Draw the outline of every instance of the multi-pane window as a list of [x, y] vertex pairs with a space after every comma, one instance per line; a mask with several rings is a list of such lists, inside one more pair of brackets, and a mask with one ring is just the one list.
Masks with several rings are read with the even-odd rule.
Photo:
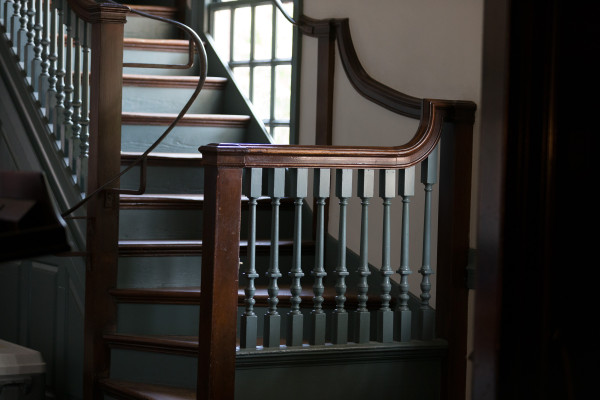
[[[292, 90], [294, 43], [293, 26], [269, 0], [221, 0], [209, 4], [210, 18], [209, 32], [214, 39], [218, 52], [228, 63], [241, 90], [253, 105], [255, 111], [276, 143], [285, 144], [290, 143], [290, 123], [293, 103]], [[294, 0], [282, 0], [281, 2], [290, 16], [294, 14]]]

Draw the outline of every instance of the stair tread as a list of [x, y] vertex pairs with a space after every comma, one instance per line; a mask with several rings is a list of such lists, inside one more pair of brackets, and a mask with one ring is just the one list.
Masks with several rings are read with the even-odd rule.
[[124, 396], [129, 399], [136, 398], [150, 400], [192, 400], [196, 398], [196, 394], [194, 390], [170, 386], [133, 382], [110, 379], [103, 379], [98, 381], [105, 391], [111, 394], [119, 396]]
[[[185, 114], [176, 126], [218, 126], [245, 127], [249, 122], [251, 118], [247, 115], [219, 114]], [[170, 125], [179, 114], [171, 113], [153, 113], [131, 112], [122, 112], [122, 124], [127, 125]]]
[[[123, 86], [130, 86], [155, 87], [186, 88], [196, 88], [199, 80], [199, 76], [173, 75], [151, 75], [123, 74]], [[203, 86], [203, 89], [222, 89], [229, 79], [223, 77], [207, 77]]]
[[162, 39], [140, 38], [133, 38], [125, 37], [123, 44], [125, 50], [141, 50], [162, 51], [185, 52], [189, 52], [189, 40], [183, 39]]
[[[174, 165], [197, 166], [202, 164], [202, 153], [174, 153], [152, 152], [147, 156], [147, 161], [149, 165]], [[137, 160], [143, 153], [141, 152], [133, 152], [121, 151], [121, 160], [122, 164], [128, 164]]]
[[[177, 209], [186, 208], [199, 209], [203, 207], [204, 198], [204, 194], [154, 194], [132, 195], [121, 194], [120, 199], [120, 204], [121, 208], [134, 209]], [[272, 198], [264, 196], [257, 199], [258, 205], [269, 205]], [[280, 200], [281, 204], [288, 203], [293, 203], [294, 199], [287, 197]], [[243, 206], [247, 206], [249, 198], [243, 195], [241, 199]]]
[[[200, 255], [202, 252], [202, 240], [119, 240], [119, 255], [124, 256], [159, 256], [182, 255]], [[271, 240], [256, 240], [256, 252], [261, 252], [270, 251]], [[280, 240], [279, 243], [281, 250], [285, 248], [291, 249], [294, 240]], [[244, 253], [247, 249], [247, 241], [240, 240], [240, 253]], [[307, 243], [303, 243], [303, 247], [306, 247]]]
[[[175, 335], [147, 335], [133, 334], [116, 333], [112, 334], [105, 334], [104, 338], [112, 348], [123, 348], [135, 350], [157, 352], [193, 356], [197, 356], [198, 346], [199, 341], [197, 336]], [[257, 337], [257, 345], [262, 347], [263, 341], [263, 337]], [[285, 341], [282, 337], [281, 345], [286, 345]], [[240, 345], [238, 337], [236, 346]]]

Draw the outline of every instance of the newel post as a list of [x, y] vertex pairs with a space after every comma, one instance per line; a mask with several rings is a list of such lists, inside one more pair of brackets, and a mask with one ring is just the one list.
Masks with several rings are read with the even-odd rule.
[[[90, 93], [90, 125], [88, 173], [88, 181], [87, 192], [91, 193], [120, 172], [123, 34], [127, 8], [118, 5], [97, 3], [83, 0], [77, 1], [71, 0], [68, 5], [83, 20], [92, 24], [92, 50]], [[118, 251], [118, 217], [119, 207], [118, 196], [109, 190], [120, 186], [117, 180], [97, 196], [92, 197], [87, 204], [87, 252], [85, 302], [84, 343], [84, 399], [100, 399], [104, 397], [95, 384], [98, 379], [108, 377], [110, 365], [110, 350], [103, 341], [103, 333], [115, 331], [116, 317], [116, 305], [107, 290], [116, 286]]]
[[204, 203], [201, 284], [197, 395], [198, 399], [233, 400], [235, 391], [235, 372], [237, 305], [242, 181], [242, 167], [219, 166], [220, 156], [218, 145], [200, 147], [203, 157], [205, 178], [204, 183]]
[[438, 245], [437, 266], [436, 335], [448, 340], [448, 356], [442, 370], [443, 376], [441, 392], [443, 399], [464, 399], [466, 394], [467, 344], [468, 322], [468, 297], [467, 272], [469, 245], [471, 198], [473, 128], [475, 104], [470, 102], [439, 102], [445, 114], [441, 140], [439, 196]]

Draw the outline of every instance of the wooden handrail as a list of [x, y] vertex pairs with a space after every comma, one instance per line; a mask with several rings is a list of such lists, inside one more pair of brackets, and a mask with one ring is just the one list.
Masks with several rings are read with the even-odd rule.
[[322, 168], [367, 168], [376, 169], [405, 168], [419, 163], [425, 159], [436, 146], [440, 139], [444, 122], [451, 122], [456, 114], [456, 109], [469, 109], [474, 112], [474, 103], [464, 102], [423, 99], [423, 103], [420, 123], [415, 134], [406, 144], [392, 147], [357, 146], [306, 146], [247, 144], [210, 144], [199, 148], [205, 165], [218, 165], [222, 167], [252, 167], [269, 168], [284, 167], [297, 168], [301, 167]]

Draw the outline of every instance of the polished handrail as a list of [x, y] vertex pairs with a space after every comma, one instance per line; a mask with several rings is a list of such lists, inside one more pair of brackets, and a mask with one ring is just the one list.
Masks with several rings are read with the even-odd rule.
[[[188, 68], [193, 65], [192, 48], [197, 50], [199, 57], [199, 79], [196, 87], [190, 98], [174, 120], [155, 142], [135, 160], [120, 172], [90, 193], [84, 198], [73, 206], [61, 214], [63, 218], [73, 212], [114, 182], [131, 169], [141, 163], [140, 182], [140, 189], [134, 192], [139, 194], [143, 193], [145, 187], [146, 167], [146, 161], [148, 156], [166, 137], [182, 119], [198, 96], [207, 78], [207, 56], [205, 48], [201, 40], [196, 32], [185, 24], [137, 10], [135, 10], [110, 0], [108, 0], [110, 5], [121, 11], [120, 7], [125, 7], [129, 12], [137, 14], [141, 16], [175, 25], [176, 27], [185, 31], [190, 37], [190, 55], [191, 63], [186, 66], [181, 65], [173, 66], [166, 66], [168, 68]], [[166, 67], [163, 64], [135, 64], [135, 65], [123, 64], [130, 66], [156, 68]], [[121, 192], [118, 188], [115, 191]]]
[[[341, 63], [348, 79], [357, 92], [369, 100], [395, 113], [415, 119], [421, 119], [422, 99], [398, 91], [374, 79], [366, 72], [359, 59], [354, 47], [349, 25], [349, 20], [345, 18], [323, 19], [315, 19], [302, 15], [296, 20], [286, 11], [280, 0], [270, 0], [288, 21], [299, 29], [304, 35], [316, 37], [333, 32], [332, 36], [337, 40]], [[464, 119], [473, 121], [474, 104], [470, 102], [458, 102], [454, 103], [455, 112], [449, 118], [455, 120]]]
[[452, 121], [456, 116], [455, 110], [456, 106], [474, 111], [474, 104], [469, 102], [423, 99], [419, 126], [411, 139], [403, 145], [388, 147], [364, 146], [336, 146], [242, 144], [232, 143], [210, 144], [199, 148], [205, 165], [217, 165], [223, 167], [250, 167], [273, 168], [278, 167], [301, 168], [364, 168], [375, 169], [406, 168], [417, 164], [424, 160], [435, 148], [440, 140], [444, 123]]

